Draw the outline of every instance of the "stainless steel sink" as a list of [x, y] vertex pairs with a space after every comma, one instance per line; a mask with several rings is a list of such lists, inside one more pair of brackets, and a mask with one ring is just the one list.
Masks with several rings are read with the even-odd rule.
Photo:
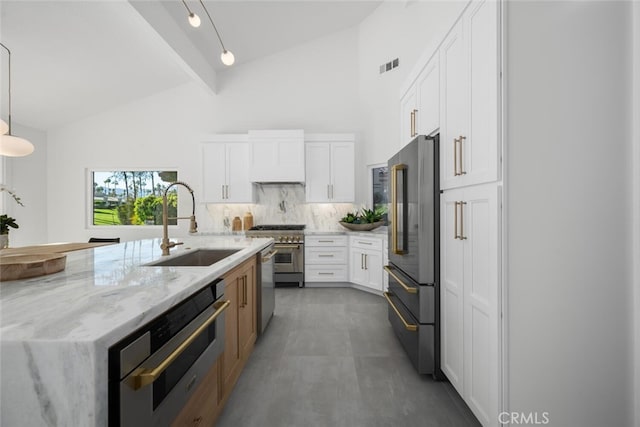
[[146, 264], [148, 266], [209, 266], [239, 251], [239, 249], [197, 249], [188, 253]]

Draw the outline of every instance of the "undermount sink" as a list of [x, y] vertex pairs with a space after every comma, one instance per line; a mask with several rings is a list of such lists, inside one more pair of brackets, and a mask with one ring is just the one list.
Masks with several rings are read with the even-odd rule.
[[239, 249], [198, 249], [184, 254], [146, 264], [146, 266], [209, 266], [239, 251]]

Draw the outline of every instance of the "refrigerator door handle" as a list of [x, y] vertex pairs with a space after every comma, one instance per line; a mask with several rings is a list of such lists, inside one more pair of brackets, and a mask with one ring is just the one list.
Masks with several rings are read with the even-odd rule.
[[[398, 173], [406, 171], [408, 165], [402, 164], [397, 164], [392, 166], [392, 181], [391, 183], [392, 191], [392, 249], [394, 254], [405, 254], [404, 245], [404, 238], [402, 248], [399, 247], [398, 242], [398, 235], [400, 218], [398, 212], [398, 198], [397, 177]], [[403, 179], [403, 185], [406, 185], [405, 179]], [[402, 229], [404, 230], [406, 225], [402, 224], [403, 225]], [[404, 215], [405, 210], [403, 210]]]
[[414, 287], [409, 286], [402, 281], [392, 270], [393, 269], [389, 266], [384, 266], [384, 270], [395, 279], [406, 292], [412, 294], [417, 294], [418, 290]]

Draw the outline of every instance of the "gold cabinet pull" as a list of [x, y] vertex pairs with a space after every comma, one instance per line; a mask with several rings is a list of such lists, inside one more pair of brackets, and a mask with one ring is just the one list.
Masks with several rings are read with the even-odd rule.
[[334, 275], [334, 273], [332, 272], [319, 272], [318, 275]]
[[367, 259], [368, 255], [367, 257], [367, 254], [364, 254], [364, 269], [367, 270], [368, 270]]
[[458, 175], [465, 175], [466, 173], [463, 168], [463, 141], [467, 138], [463, 136], [458, 137], [459, 147], [458, 154], [459, 170]]
[[410, 137], [412, 137], [414, 136], [414, 132], [415, 114], [415, 110], [412, 110], [410, 114]]
[[464, 234], [464, 207], [467, 203], [463, 201], [461, 201], [460, 203], [459, 201], [460, 211], [460, 237], [459, 235], [460, 240], [467, 240], [467, 238]]
[[322, 257], [331, 258], [335, 256], [332, 254], [319, 254], [318, 257]]
[[458, 176], [459, 175], [458, 170], [458, 139], [454, 137], [453, 141], [453, 145], [454, 151], [453, 155], [454, 171], [454, 176]]
[[225, 199], [225, 185], [221, 185], [221, 198], [224, 199]]
[[228, 300], [223, 302], [219, 301], [214, 304], [216, 311], [201, 325], [174, 350], [162, 362], [152, 369], [140, 368], [132, 375], [132, 389], [137, 390], [154, 382], [185, 350], [190, 345], [197, 339], [199, 335], [209, 327], [211, 323], [215, 321], [218, 316], [232, 303]]
[[411, 287], [407, 285], [392, 271], [391, 267], [387, 266], [384, 266], [384, 270], [389, 274], [395, 278], [396, 280], [402, 287], [407, 293], [413, 294], [417, 294], [419, 292], [418, 291], [415, 287]]
[[408, 323], [401, 314], [393, 302], [391, 301], [389, 292], [384, 292], [383, 294], [389, 304], [393, 309], [404, 325], [405, 329], [409, 331], [417, 331], [417, 325]]
[[455, 200], [454, 211], [454, 239], [459, 239], [458, 230], [458, 206], [460, 202], [456, 201]]

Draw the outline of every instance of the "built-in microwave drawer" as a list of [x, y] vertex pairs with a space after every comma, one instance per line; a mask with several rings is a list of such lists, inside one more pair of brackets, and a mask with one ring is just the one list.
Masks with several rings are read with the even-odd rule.
[[388, 303], [388, 318], [396, 335], [401, 343], [405, 351], [418, 373], [423, 374], [435, 374], [435, 326], [431, 325], [419, 324], [398, 298], [392, 292], [385, 292], [384, 295]]
[[436, 290], [434, 285], [420, 285], [407, 276], [398, 269], [388, 265], [383, 268], [388, 274], [388, 290], [398, 297], [409, 310], [419, 323], [424, 324], [434, 324], [436, 321]]

